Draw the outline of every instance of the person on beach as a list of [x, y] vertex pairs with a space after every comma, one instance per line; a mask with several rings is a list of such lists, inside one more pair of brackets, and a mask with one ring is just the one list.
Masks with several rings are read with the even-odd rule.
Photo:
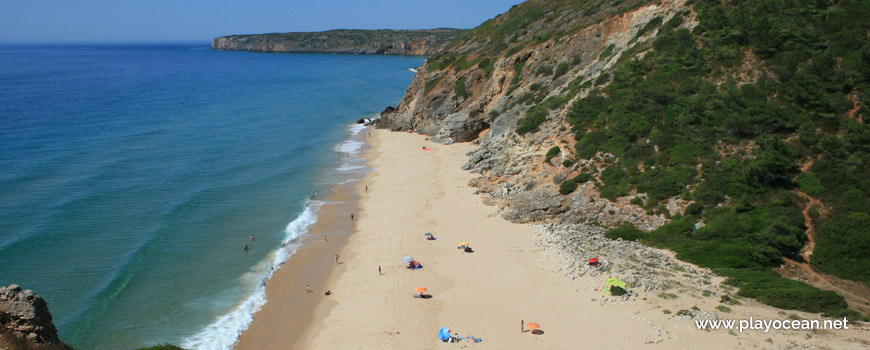
[[380, 264], [378, 268], [379, 274], [379, 276], [382, 275], [382, 272]]
[[311, 293], [312, 291], [310, 287], [310, 285], [306, 285], [306, 289], [307, 293]]
[[337, 265], [338, 263], [339, 256], [340, 255], [336, 254], [334, 256], [334, 265]]
[[522, 334], [525, 330], [524, 329], [524, 320], [521, 320], [521, 332]]
[[368, 187], [369, 186], [365, 185], [365, 190], [366, 194], [368, 191]]
[[328, 242], [327, 234], [326, 236], [324, 233], [323, 237], [325, 242]]
[[327, 290], [325, 293], [325, 296], [328, 296], [332, 294], [331, 290]]
[[352, 213], [351, 212], [350, 217], [351, 221], [355, 220], [354, 219], [354, 214]]

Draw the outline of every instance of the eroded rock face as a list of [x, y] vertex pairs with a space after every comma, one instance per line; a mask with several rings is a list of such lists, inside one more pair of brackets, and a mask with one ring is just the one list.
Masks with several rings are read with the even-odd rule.
[[73, 349], [59, 339], [45, 300], [31, 290], [24, 290], [16, 284], [5, 287], [0, 287], [0, 350], [50, 350]]
[[[578, 139], [567, 117], [573, 103], [599, 88], [598, 77], [608, 77], [619, 61], [646, 55], [659, 30], [643, 30], [656, 21], [666, 22], [678, 15], [682, 17], [681, 28], [692, 30], [697, 24], [692, 8], [683, 0], [666, 0], [646, 3], [627, 11], [603, 8], [593, 16], [584, 15], [581, 10], [547, 11], [523, 24], [524, 29], [512, 32], [503, 49], [492, 45], [492, 29], [507, 25], [525, 10], [558, 7], [551, 2], [529, 1], [451, 43], [421, 66], [399, 105], [384, 111], [373, 126], [394, 131], [411, 131], [429, 136], [429, 141], [447, 144], [458, 142], [475, 142], [480, 147], [469, 153], [469, 160], [462, 168], [481, 175], [470, 183], [484, 198], [484, 202], [499, 207], [502, 217], [515, 222], [551, 222], [567, 224], [595, 223], [612, 226], [626, 221], [647, 232], [668, 222], [667, 215], [631, 203], [634, 198], [646, 199], [647, 194], [634, 192], [616, 199], [602, 198], [598, 190], [601, 172], [617, 160], [612, 154], [601, 153], [588, 158], [571, 157]], [[533, 131], [522, 134], [516, 133], [518, 121], [529, 116], [535, 107], [545, 120]], [[560, 183], [587, 173], [591, 178], [569, 194], [559, 194]], [[682, 213], [690, 203], [677, 196], [666, 200], [668, 214]], [[562, 150], [554, 159], [544, 157], [548, 150], [557, 146]]]

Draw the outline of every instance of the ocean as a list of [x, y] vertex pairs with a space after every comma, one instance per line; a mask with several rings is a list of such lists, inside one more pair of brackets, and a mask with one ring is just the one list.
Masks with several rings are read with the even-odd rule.
[[45, 297], [63, 340], [80, 349], [130, 349], [167, 342], [195, 349], [228, 349], [265, 300], [263, 284], [280, 263], [292, 257], [300, 238], [317, 218], [317, 209], [335, 184], [360, 178], [368, 169], [359, 157], [364, 129], [355, 120], [374, 116], [386, 106], [397, 104], [414, 76], [410, 69], [423, 64], [421, 57], [254, 53], [212, 51], [207, 43], [185, 44], [92, 44], [0, 45], [0, 229], [0, 285], [18, 284]]

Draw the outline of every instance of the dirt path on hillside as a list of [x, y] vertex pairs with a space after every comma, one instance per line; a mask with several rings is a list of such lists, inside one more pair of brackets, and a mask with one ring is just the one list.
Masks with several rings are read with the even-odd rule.
[[[808, 242], [802, 249], [800, 254], [804, 261], [800, 262], [792, 259], [784, 258], [785, 264], [773, 270], [784, 277], [801, 281], [817, 288], [834, 291], [842, 295], [850, 306], [864, 313], [870, 312], [870, 287], [859, 282], [842, 279], [835, 276], [820, 273], [814, 270], [810, 264], [811, 258], [816, 244], [815, 237], [815, 230], [816, 226], [810, 211], [814, 207], [818, 210], [820, 217], [825, 217], [827, 213], [824, 203], [817, 198], [813, 197], [802, 191], [796, 189], [792, 191], [804, 201], [802, 212], [804, 217]], [[811, 158], [800, 166], [801, 173], [807, 173], [814, 163], [815, 159]]]

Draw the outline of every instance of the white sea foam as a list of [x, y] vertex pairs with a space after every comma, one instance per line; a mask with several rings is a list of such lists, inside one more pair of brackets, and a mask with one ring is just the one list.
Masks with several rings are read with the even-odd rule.
[[[253, 320], [253, 316], [267, 302], [265, 284], [272, 276], [297, 250], [302, 243], [297, 239], [306, 233], [317, 220], [317, 212], [322, 205], [330, 203], [325, 201], [310, 201], [302, 213], [287, 225], [281, 247], [240, 278], [246, 283], [256, 284], [256, 289], [252, 294], [234, 309], [217, 319], [198, 333], [183, 340], [181, 346], [188, 349], [205, 350], [231, 350], [243, 331], [247, 329]], [[355, 156], [359, 155], [362, 148], [365, 143], [360, 134], [369, 128], [362, 124], [352, 124], [347, 127], [351, 134], [348, 139], [334, 147], [336, 151]], [[343, 171], [349, 171], [367, 168], [366, 165], [353, 165], [349, 162], [345, 162], [336, 169]], [[348, 179], [340, 184], [356, 181], [356, 179]]]
[[354, 155], [358, 154], [360, 150], [365, 143], [364, 140], [358, 140], [360, 133], [369, 128], [362, 124], [351, 124], [348, 128], [351, 133], [350, 137], [348, 139], [334, 147], [335, 150], [342, 153], [354, 154]]
[[341, 164], [339, 167], [335, 168], [340, 171], [352, 171], [357, 170], [364, 169], [368, 166], [364, 165], [355, 165], [344, 163], [345, 164]]
[[310, 201], [301, 214], [287, 225], [281, 248], [268, 257], [251, 271], [241, 278], [245, 280], [252, 280], [256, 285], [255, 292], [229, 313], [221, 317], [198, 333], [184, 340], [181, 345], [186, 349], [209, 350], [227, 350], [231, 349], [243, 331], [247, 329], [253, 320], [253, 316], [266, 302], [265, 282], [296, 252], [299, 246], [298, 238], [307, 232], [317, 219], [317, 212], [324, 203], [320, 201]]

